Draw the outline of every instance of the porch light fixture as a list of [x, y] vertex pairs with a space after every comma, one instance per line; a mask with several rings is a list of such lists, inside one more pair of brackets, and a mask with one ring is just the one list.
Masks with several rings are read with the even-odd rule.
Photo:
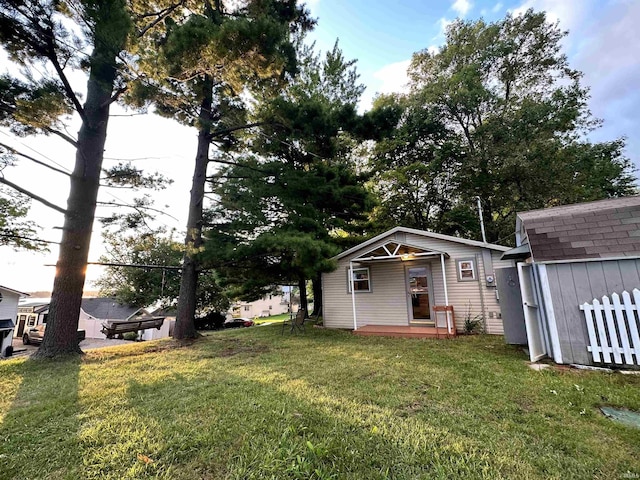
[[402, 260], [404, 261], [408, 261], [410, 259], [412, 255], [408, 253], [404, 253], [401, 257]]

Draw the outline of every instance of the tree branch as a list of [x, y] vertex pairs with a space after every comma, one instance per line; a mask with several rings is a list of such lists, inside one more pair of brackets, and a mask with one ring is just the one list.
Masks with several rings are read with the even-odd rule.
[[70, 177], [70, 173], [47, 164], [30, 156], [20, 152], [13, 148], [5, 144], [0, 142], [0, 147], [3, 147], [15, 154], [31, 161], [45, 167], [50, 169], [56, 172], [64, 175]]
[[58, 136], [66, 141], [76, 148], [78, 148], [78, 142], [68, 135], [64, 133], [50, 127], [46, 127], [45, 130], [50, 133]]
[[97, 201], [96, 205], [102, 206], [119, 207], [124, 207], [133, 209], [137, 211], [143, 210], [147, 210], [162, 214], [167, 216], [177, 221], [180, 221], [171, 215], [162, 210], [153, 208], [154, 207], [132, 205], [124, 203]]
[[46, 240], [28, 237], [14, 234], [4, 234], [0, 233], [0, 237], [5, 238], [13, 238], [23, 240], [25, 240], [38, 243], [51, 244], [60, 244], [60, 242]]
[[11, 182], [0, 176], [0, 183], [6, 185], [11, 188], [19, 192], [24, 194], [48, 207], [61, 213], [66, 215], [67, 210], [54, 204], [43, 198]]
[[225, 128], [227, 129], [222, 129], [211, 132], [211, 136], [215, 137], [223, 135], [234, 132], [239, 130], [252, 128], [258, 126], [268, 125], [272, 123], [266, 122], [257, 122], [240, 126]]
[[227, 165], [243, 168], [244, 168], [268, 175], [275, 175], [275, 174], [259, 168], [247, 165], [245, 165], [235, 162], [231, 161], [227, 161], [219, 159], [211, 159], [208, 161]]
[[104, 262], [87, 262], [88, 265], [96, 265], [114, 267], [142, 268], [149, 269], [157, 269], [176, 270], [180, 270], [183, 268], [180, 266], [167, 266], [157, 265], [135, 264], [120, 263]]
[[101, 107], [102, 108], [106, 107], [116, 101], [127, 89], [127, 87], [126, 86], [118, 89], [111, 97], [111, 98], [102, 104]]
[[138, 18], [146, 18], [155, 16], [158, 17], [148, 25], [138, 32], [138, 38], [142, 37], [145, 33], [154, 27], [162, 21], [176, 9], [184, 4], [186, 0], [182, 0], [169, 6], [162, 10], [158, 12], [146, 14], [139, 15]]
[[54, 67], [59, 77], [63, 84], [67, 96], [72, 102], [83, 122], [87, 122], [87, 118], [85, 114], [84, 109], [78, 98], [73, 90], [69, 81], [63, 69], [58, 60], [55, 48], [53, 33], [51, 33], [47, 41], [49, 48], [48, 56]]

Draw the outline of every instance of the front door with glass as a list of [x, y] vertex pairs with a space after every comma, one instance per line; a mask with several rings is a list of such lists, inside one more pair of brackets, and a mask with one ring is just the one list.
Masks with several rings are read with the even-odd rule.
[[410, 322], [415, 323], [433, 323], [431, 318], [430, 295], [430, 275], [429, 268], [425, 266], [418, 267], [407, 267], [409, 293], [411, 304], [411, 315]]

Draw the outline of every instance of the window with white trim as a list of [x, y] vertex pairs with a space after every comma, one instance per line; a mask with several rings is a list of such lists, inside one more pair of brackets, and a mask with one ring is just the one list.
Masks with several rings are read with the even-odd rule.
[[476, 266], [475, 259], [471, 258], [461, 259], [457, 260], [457, 271], [458, 281], [473, 281], [477, 279], [477, 271]]
[[[370, 271], [368, 267], [364, 267], [362, 268], [353, 268], [353, 281], [354, 289], [356, 293], [365, 292], [371, 292]], [[348, 292], [351, 293], [351, 282], [348, 281]], [[347, 277], [348, 279], [348, 272]], [[349, 270], [346, 271], [349, 272]]]

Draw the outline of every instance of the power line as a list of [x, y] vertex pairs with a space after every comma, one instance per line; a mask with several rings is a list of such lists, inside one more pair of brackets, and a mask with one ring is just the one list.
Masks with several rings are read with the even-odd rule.
[[71, 174], [71, 170], [67, 167], [57, 162], [46, 155], [29, 146], [29, 145], [11, 136], [4, 131], [0, 130], [2, 134], [11, 140], [16, 142], [35, 153], [48, 160], [55, 165], [66, 171], [67, 173]]
[[[255, 132], [261, 136], [268, 139], [277, 141], [285, 145], [295, 149], [299, 149], [296, 146], [290, 143], [284, 141], [276, 137], [272, 137], [260, 131]], [[304, 153], [308, 154], [321, 160], [327, 161], [329, 160], [325, 158], [312, 152], [308, 151], [305, 150]]]

